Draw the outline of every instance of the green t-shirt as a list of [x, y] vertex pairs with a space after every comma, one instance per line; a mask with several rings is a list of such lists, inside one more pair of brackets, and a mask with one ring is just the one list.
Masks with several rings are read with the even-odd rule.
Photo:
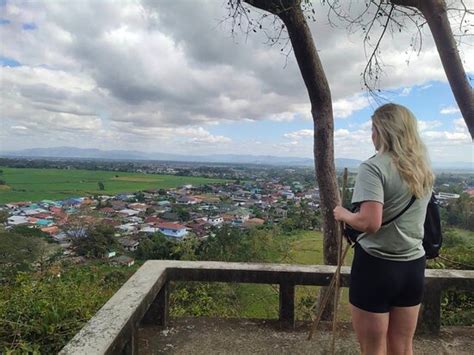
[[[365, 251], [373, 256], [385, 259], [399, 261], [415, 260], [423, 256], [425, 252], [422, 243], [424, 231], [423, 225], [425, 220], [427, 205], [430, 198], [430, 193], [427, 196], [416, 200], [405, 213], [392, 222], [380, 228], [377, 232], [372, 234], [364, 233], [358, 237], [358, 242]], [[386, 153], [380, 153], [360, 164], [352, 199], [352, 203], [359, 203], [365, 201], [376, 201], [383, 204], [383, 222], [390, 220], [403, 210], [408, 204], [412, 196], [408, 186], [401, 177], [392, 160], [391, 156]]]

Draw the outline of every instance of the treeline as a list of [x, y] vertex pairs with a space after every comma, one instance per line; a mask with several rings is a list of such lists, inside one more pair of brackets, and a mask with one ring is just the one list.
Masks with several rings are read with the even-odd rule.
[[469, 230], [474, 232], [474, 198], [467, 194], [461, 192], [459, 199], [453, 200], [446, 206], [441, 208], [441, 217], [445, 227], [457, 227]]

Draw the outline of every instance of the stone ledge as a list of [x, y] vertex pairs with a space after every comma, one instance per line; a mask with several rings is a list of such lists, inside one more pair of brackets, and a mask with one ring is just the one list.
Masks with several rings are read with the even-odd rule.
[[[287, 295], [295, 285], [310, 285], [321, 286], [328, 285], [335, 270], [336, 266], [318, 265], [311, 266], [303, 265], [242, 263], [180, 261], [150, 260], [145, 263], [117, 292], [61, 351], [60, 354], [114, 354], [122, 351], [133, 354], [137, 353], [138, 345], [136, 334], [139, 325], [147, 313], [163, 312], [161, 319], [166, 322], [167, 305], [165, 300], [159, 299], [158, 294], [168, 294], [160, 292], [168, 281], [179, 280], [219, 282], [242, 282], [272, 284], [279, 284], [287, 290]], [[431, 287], [433, 292], [426, 292], [433, 297], [431, 308], [427, 308], [438, 321], [429, 330], [435, 332], [439, 330], [439, 291], [447, 287], [455, 287], [468, 290], [474, 290], [474, 271], [458, 270], [426, 270], [427, 286]], [[350, 267], [342, 267], [341, 272], [341, 286], [347, 286], [350, 271]], [[291, 312], [282, 312], [291, 318]], [[288, 322], [294, 322], [294, 319], [282, 319]]]

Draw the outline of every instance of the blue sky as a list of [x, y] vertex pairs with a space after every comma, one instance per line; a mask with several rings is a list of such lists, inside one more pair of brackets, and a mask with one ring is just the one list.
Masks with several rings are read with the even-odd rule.
[[[79, 2], [21, 1], [0, 1], [0, 72], [1, 110], [0, 151], [42, 147], [70, 146], [106, 149], [130, 149], [151, 152], [172, 152], [189, 155], [222, 153], [312, 157], [312, 123], [308, 97], [293, 55], [286, 60], [279, 47], [265, 45], [266, 35], [260, 31], [248, 37], [239, 33], [232, 38], [228, 21], [220, 22], [226, 15], [226, 9], [213, 0], [160, 2], [148, 1], [101, 2], [85, 0]], [[410, 50], [411, 34], [397, 32], [382, 43], [384, 70], [380, 85], [386, 99], [409, 107], [418, 119], [420, 132], [434, 161], [473, 161], [472, 142], [452, 94], [429, 31], [424, 30], [424, 45], [419, 55]], [[367, 61], [359, 32], [348, 33], [344, 25], [332, 27], [327, 24], [327, 9], [315, 3], [317, 22], [309, 23], [331, 88], [335, 118], [335, 157], [363, 159], [372, 154], [369, 119], [377, 104], [361, 89], [360, 74]], [[467, 72], [474, 72], [474, 62], [465, 60], [474, 56], [474, 40], [470, 36], [461, 50]]]

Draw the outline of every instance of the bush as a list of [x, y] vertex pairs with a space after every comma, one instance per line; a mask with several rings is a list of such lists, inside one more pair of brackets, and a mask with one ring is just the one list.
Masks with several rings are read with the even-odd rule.
[[106, 265], [88, 266], [80, 267], [74, 265], [58, 268], [57, 266], [44, 273], [36, 274], [19, 273], [12, 284], [0, 286], [0, 353], [41, 353], [50, 354], [57, 353], [79, 330], [117, 290], [137, 268], [112, 268]]

